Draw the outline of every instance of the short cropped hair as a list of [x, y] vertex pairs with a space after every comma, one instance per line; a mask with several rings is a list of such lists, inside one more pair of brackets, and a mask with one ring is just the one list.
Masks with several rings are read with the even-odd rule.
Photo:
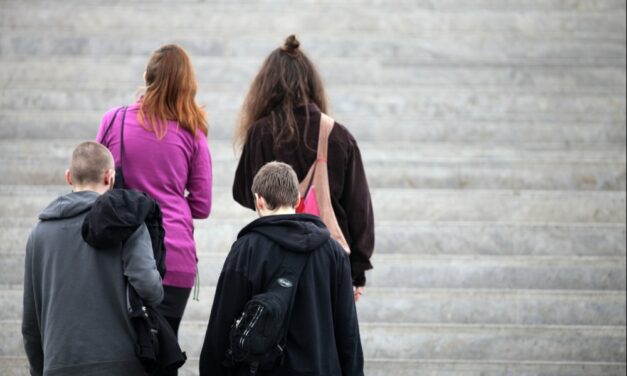
[[284, 207], [288, 206], [293, 208], [297, 206], [299, 198], [299, 183], [296, 173], [290, 165], [280, 162], [273, 161], [266, 164], [260, 169], [254, 177], [251, 190], [253, 194], [257, 194], [264, 198], [267, 203], [270, 210], [273, 210], [279, 207]]
[[106, 170], [114, 168], [114, 160], [109, 150], [102, 145], [95, 142], [88, 141], [80, 144], [73, 150], [70, 166], [70, 173], [74, 184], [82, 185], [87, 184], [97, 184], [101, 183]]

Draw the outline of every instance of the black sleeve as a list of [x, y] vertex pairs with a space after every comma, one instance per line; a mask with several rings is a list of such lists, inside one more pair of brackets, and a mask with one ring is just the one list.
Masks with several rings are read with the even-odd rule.
[[232, 191], [234, 200], [245, 207], [255, 210], [253, 195], [251, 191], [252, 184], [254, 177], [260, 168], [266, 163], [274, 160], [271, 142], [262, 139], [263, 136], [261, 132], [253, 126], [250, 131], [243, 149], [235, 174]]
[[339, 358], [343, 376], [362, 376], [363, 372], [364, 362], [357, 315], [355, 305], [351, 280], [351, 273], [347, 255], [341, 250], [342, 258], [339, 263], [337, 281], [336, 301], [334, 303], [334, 316], [335, 336]]
[[353, 281], [354, 286], [361, 286], [365, 285], [365, 271], [373, 268], [370, 259], [373, 253], [375, 240], [374, 231], [374, 216], [371, 198], [367, 180], [359, 148], [354, 140], [350, 140], [352, 141], [348, 156], [344, 187], [340, 202], [346, 213], [348, 218], [348, 229], [351, 241], [349, 245], [351, 249], [350, 259]]
[[37, 308], [36, 299], [33, 288], [32, 275], [32, 262], [34, 246], [32, 233], [28, 240], [26, 248], [23, 294], [22, 331], [24, 347], [29, 363], [31, 375], [43, 375], [43, 365], [44, 357], [41, 339], [41, 335]]
[[229, 256], [226, 262], [217, 285], [211, 313], [200, 357], [199, 367], [201, 376], [215, 376], [228, 375], [228, 369], [222, 365], [228, 346], [230, 328], [234, 321], [241, 313], [246, 302], [250, 299], [251, 291], [251, 285], [247, 277], [245, 272], [237, 270], [231, 267], [232, 263]]

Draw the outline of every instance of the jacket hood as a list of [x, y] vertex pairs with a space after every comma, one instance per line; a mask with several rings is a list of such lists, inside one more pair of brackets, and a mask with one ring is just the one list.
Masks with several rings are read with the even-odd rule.
[[40, 213], [39, 218], [41, 220], [50, 220], [70, 218], [81, 214], [89, 210], [94, 202], [99, 196], [98, 192], [88, 191], [82, 191], [80, 192], [73, 192], [59, 197], [53, 201]]
[[309, 252], [318, 248], [330, 238], [329, 232], [319, 217], [307, 214], [290, 214], [286, 215], [272, 215], [259, 218], [252, 222], [242, 229], [238, 235], [238, 239], [249, 233], [258, 233], [278, 244], [284, 249], [295, 252]]

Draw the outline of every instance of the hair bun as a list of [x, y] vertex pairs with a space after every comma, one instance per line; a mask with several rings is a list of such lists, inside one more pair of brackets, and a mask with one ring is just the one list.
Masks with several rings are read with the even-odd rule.
[[291, 34], [293, 35], [288, 36], [284, 43], [283, 50], [289, 53], [292, 53], [299, 48], [300, 44], [295, 35]]

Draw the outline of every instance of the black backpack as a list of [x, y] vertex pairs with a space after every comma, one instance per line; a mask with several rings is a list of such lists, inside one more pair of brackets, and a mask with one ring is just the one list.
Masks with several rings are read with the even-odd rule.
[[249, 375], [256, 375], [259, 370], [267, 371], [281, 365], [285, 356], [287, 336], [293, 305], [301, 274], [308, 260], [310, 253], [285, 252], [285, 256], [277, 273], [271, 278], [263, 292], [254, 296], [247, 302], [241, 315], [232, 325], [229, 335], [229, 347], [226, 353], [225, 366], [230, 367], [249, 368]]

